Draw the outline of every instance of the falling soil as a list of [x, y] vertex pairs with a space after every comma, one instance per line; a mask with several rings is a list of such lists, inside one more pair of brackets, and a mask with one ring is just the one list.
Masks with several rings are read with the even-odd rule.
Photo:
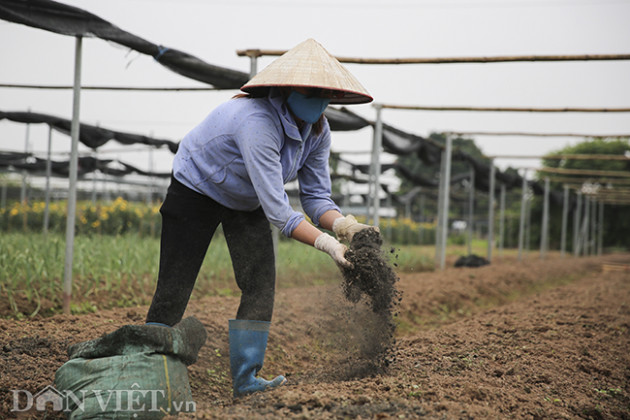
[[[349, 324], [358, 327], [357, 334], [347, 334], [348, 339], [358, 339], [358, 353], [352, 363], [353, 369], [347, 373], [350, 378], [359, 378], [383, 372], [392, 362], [395, 354], [394, 340], [396, 308], [401, 299], [400, 293], [396, 288], [396, 284], [399, 279], [381, 248], [383, 241], [377, 229], [366, 229], [355, 234], [345, 257], [352, 264], [352, 268], [342, 268], [343, 281], [342, 286], [345, 298], [356, 306], [347, 312], [345, 317]], [[365, 304], [370, 309], [365, 311]]]

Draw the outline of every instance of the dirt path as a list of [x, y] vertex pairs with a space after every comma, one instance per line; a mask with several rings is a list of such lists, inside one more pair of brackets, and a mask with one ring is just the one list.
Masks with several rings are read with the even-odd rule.
[[[402, 275], [398, 287], [402, 291], [395, 357], [386, 373], [376, 374], [364, 354], [374, 328], [369, 308], [346, 304], [338, 287], [316, 287], [279, 290], [263, 376], [286, 374], [290, 384], [284, 388], [232, 401], [227, 344], [227, 320], [236, 312], [237, 298], [208, 298], [192, 301], [187, 314], [200, 318], [209, 333], [198, 362], [188, 369], [198, 411], [193, 418], [513, 418], [630, 418], [630, 273], [601, 273], [601, 258], [518, 261], [507, 259], [479, 269], [448, 269], [443, 272]], [[66, 361], [65, 350], [70, 343], [88, 340], [126, 324], [142, 322], [146, 308], [131, 308], [81, 316], [63, 316], [27, 321], [0, 320], [0, 397], [0, 418], [13, 417], [11, 389], [24, 389], [34, 393], [52, 383], [55, 370]], [[33, 418], [54, 418], [54, 413], [36, 413]]]

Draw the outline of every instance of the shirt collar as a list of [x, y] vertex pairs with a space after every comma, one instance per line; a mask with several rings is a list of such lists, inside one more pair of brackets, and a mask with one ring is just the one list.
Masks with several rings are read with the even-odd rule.
[[[280, 118], [285, 133], [288, 137], [297, 141], [303, 141], [303, 137], [300, 131], [282, 96], [277, 88], [271, 87], [268, 97], [269, 101], [277, 112]], [[305, 134], [304, 139], [310, 134], [311, 128], [311, 124], [307, 124], [301, 131]]]

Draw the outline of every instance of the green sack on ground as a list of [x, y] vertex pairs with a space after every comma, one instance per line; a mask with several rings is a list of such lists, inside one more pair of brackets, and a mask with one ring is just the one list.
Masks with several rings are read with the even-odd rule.
[[69, 350], [70, 359], [55, 374], [55, 388], [65, 395], [65, 411], [69, 419], [157, 419], [180, 412], [194, 412], [196, 407], [192, 398], [186, 365], [196, 362], [198, 352], [206, 338], [205, 329], [199, 321], [191, 317], [172, 328], [140, 325], [128, 325], [97, 339], [71, 346]]
[[159, 419], [168, 414], [195, 411], [196, 406], [192, 398], [186, 365], [175, 357], [154, 353], [134, 353], [134, 354], [91, 359], [76, 358], [66, 362], [55, 374], [55, 386], [57, 390], [64, 392], [67, 405], [65, 409], [70, 419]]

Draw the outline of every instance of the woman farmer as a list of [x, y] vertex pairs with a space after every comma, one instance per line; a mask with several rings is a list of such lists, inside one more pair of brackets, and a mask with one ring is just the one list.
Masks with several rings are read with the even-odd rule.
[[[160, 263], [157, 286], [146, 320], [148, 324], [172, 326], [181, 320], [212, 236], [221, 223], [230, 254], [236, 281], [242, 293], [236, 319], [229, 320], [229, 345], [234, 397], [279, 386], [286, 381], [281, 375], [270, 382], [256, 376], [263, 364], [274, 301], [275, 275], [274, 249], [269, 221], [287, 236], [328, 253], [338, 265], [349, 266], [344, 254], [347, 248], [337, 240], [351, 240], [355, 233], [370, 226], [357, 223], [351, 215], [344, 217], [332, 199], [328, 162], [331, 142], [329, 125], [323, 113], [328, 103], [341, 104], [368, 103], [373, 99], [356, 79], [316, 41], [308, 39], [278, 58], [241, 88], [244, 92], [218, 107], [184, 137], [174, 158], [172, 180], [161, 208], [162, 220]], [[307, 221], [302, 213], [291, 209], [283, 184], [298, 178], [301, 206], [315, 225], [334, 232], [338, 239], [321, 231]]]

